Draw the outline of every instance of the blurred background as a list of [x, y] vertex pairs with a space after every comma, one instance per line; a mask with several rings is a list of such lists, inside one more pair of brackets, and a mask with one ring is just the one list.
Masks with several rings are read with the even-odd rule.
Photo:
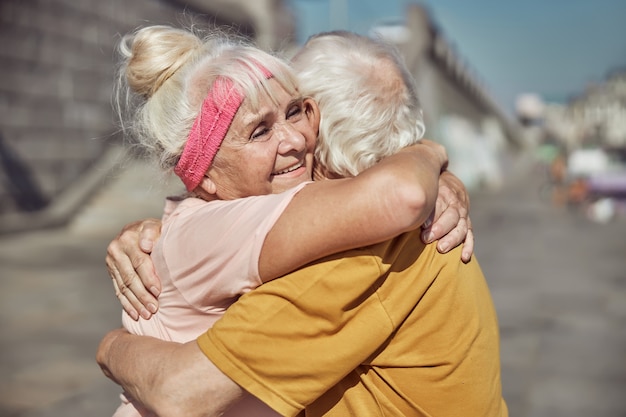
[[240, 0], [139, 0], [129, 4], [114, 0], [106, 2], [49, 0], [7, 1], [0, 2], [2, 70], [0, 89], [0, 231], [37, 227], [67, 221], [67, 211], [75, 212], [96, 187], [85, 186], [77, 196], [77, 184], [122, 143], [111, 109], [111, 90], [114, 74], [114, 47], [122, 35], [144, 24], [214, 24], [232, 27], [268, 50], [293, 50], [313, 33], [340, 28], [383, 37], [398, 46], [416, 79], [427, 122], [427, 136], [448, 146], [452, 169], [471, 189], [500, 186], [512, 159], [530, 155], [546, 169], [547, 193], [559, 204], [580, 203], [589, 206], [602, 199], [600, 211], [611, 217], [624, 210], [614, 193], [624, 193], [623, 163], [626, 144], [625, 90], [626, 76], [626, 3], [617, 0], [554, 2], [548, 4], [538, 1], [506, 2], [444, 0], [418, 3], [412, 1], [270, 0], [251, 2]]
[[514, 2], [438, 0], [416, 2], [407, 0], [132, 0], [0, 0], [0, 332], [0, 416], [110, 415], [115, 408], [117, 388], [100, 375], [92, 355], [103, 332], [119, 325], [119, 309], [104, 267], [106, 245], [128, 221], [160, 214], [163, 196], [179, 190], [177, 180], [164, 177], [127, 147], [118, 131], [110, 100], [115, 70], [115, 46], [123, 34], [147, 24], [227, 26], [247, 36], [268, 51], [293, 51], [312, 34], [337, 28], [385, 38], [398, 47], [417, 83], [427, 125], [426, 136], [447, 146], [451, 170], [461, 178], [472, 193], [472, 218], [477, 237], [477, 253], [490, 282], [501, 322], [504, 391], [513, 416], [626, 416], [626, 207], [626, 2], [619, 0], [523, 1]]

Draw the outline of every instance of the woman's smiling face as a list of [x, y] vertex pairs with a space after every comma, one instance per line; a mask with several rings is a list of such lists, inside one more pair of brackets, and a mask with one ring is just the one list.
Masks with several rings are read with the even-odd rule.
[[260, 97], [259, 105], [253, 109], [248, 100], [243, 101], [206, 176], [215, 184], [217, 198], [227, 200], [255, 195], [279, 193], [312, 179], [313, 153], [318, 132], [319, 120], [319, 111], [316, 104], [313, 100], [289, 94], [275, 80], [269, 79], [269, 85], [275, 89], [275, 101], [264, 95]]

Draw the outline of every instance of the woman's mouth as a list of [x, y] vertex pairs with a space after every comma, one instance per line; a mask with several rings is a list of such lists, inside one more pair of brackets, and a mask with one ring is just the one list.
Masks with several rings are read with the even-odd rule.
[[286, 169], [273, 173], [273, 175], [281, 175], [289, 173], [294, 171], [300, 168], [304, 165], [304, 161], [300, 161], [300, 162]]

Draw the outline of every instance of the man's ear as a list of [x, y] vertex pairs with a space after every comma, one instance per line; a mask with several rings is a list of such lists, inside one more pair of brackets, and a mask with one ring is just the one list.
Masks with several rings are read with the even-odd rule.
[[303, 103], [304, 105], [304, 110], [308, 120], [310, 124], [314, 129], [314, 130], [318, 136], [319, 132], [319, 126], [321, 117], [319, 108], [316, 101], [311, 98], [305, 98]]

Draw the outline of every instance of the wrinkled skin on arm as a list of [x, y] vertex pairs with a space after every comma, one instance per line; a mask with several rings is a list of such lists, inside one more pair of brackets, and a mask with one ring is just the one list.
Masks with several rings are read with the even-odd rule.
[[[106, 260], [106, 264], [117, 295], [125, 311], [135, 320], [140, 316], [148, 320], [158, 307], [158, 296], [160, 292], [160, 281], [154, 270], [150, 255], [154, 243], [160, 235], [161, 221], [157, 219], [146, 219], [128, 224], [108, 246]], [[459, 179], [448, 171], [444, 171], [439, 178], [439, 190], [435, 209], [423, 227], [422, 238], [426, 244], [438, 240], [437, 248], [442, 254], [461, 244], [463, 245], [462, 260], [467, 263], [471, 258], [474, 248], [474, 240], [469, 213], [470, 202], [468, 192]]]
[[202, 352], [195, 341], [184, 344], [163, 341], [155, 338], [132, 335], [121, 328], [110, 332], [104, 337], [99, 346], [96, 359], [105, 375], [124, 387], [127, 393], [149, 410], [161, 417], [204, 417], [219, 416], [235, 403], [241, 399], [246, 392], [218, 369]]

